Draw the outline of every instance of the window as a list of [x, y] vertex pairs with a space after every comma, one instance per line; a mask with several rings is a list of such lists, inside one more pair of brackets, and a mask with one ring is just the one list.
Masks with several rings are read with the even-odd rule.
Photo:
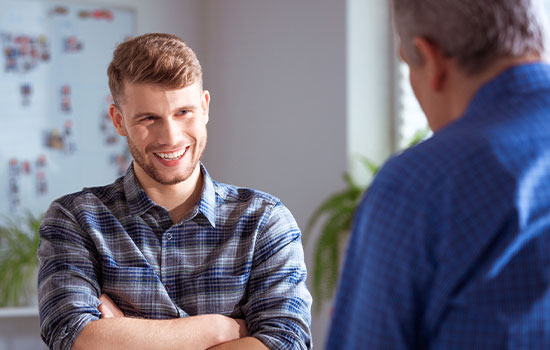
[[398, 149], [402, 149], [408, 145], [417, 131], [427, 129], [428, 127], [427, 120], [414, 94], [409, 81], [409, 70], [408, 65], [399, 60], [397, 63], [397, 72], [396, 76], [397, 86], [396, 92], [397, 96], [397, 109], [396, 107], [397, 121], [396, 139]]

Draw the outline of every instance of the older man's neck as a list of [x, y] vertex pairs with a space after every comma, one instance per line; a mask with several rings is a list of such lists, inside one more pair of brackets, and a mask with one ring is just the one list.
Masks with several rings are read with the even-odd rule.
[[505, 58], [500, 59], [492, 64], [489, 68], [480, 73], [473, 75], [466, 74], [459, 68], [455, 68], [451, 74], [454, 88], [448, 91], [453, 95], [449, 97], [449, 105], [450, 111], [448, 120], [442, 121], [436, 129], [439, 129], [459, 118], [463, 115], [474, 97], [481, 87], [493, 79], [506, 70], [514, 66], [542, 61], [541, 55], [536, 54], [517, 57]]

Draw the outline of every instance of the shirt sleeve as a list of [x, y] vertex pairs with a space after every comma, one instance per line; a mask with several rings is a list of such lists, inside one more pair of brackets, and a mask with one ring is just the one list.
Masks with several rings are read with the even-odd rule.
[[38, 293], [41, 335], [50, 350], [65, 350], [71, 348], [77, 336], [87, 323], [100, 318], [99, 305], [100, 285], [98, 281], [98, 263], [93, 253], [95, 249], [91, 240], [84, 233], [72, 214], [55, 201], [46, 214], [40, 228], [40, 244], [38, 249], [39, 267]]
[[342, 273], [334, 308], [327, 346], [327, 349], [388, 349], [395, 350], [421, 348], [422, 296], [427, 294], [427, 284], [432, 273], [432, 268], [424, 242], [429, 218], [425, 204], [415, 199], [414, 189], [406, 188], [394, 177], [395, 182], [381, 174], [382, 181], [375, 181], [358, 207]]
[[271, 214], [260, 230], [255, 249], [253, 263], [248, 284], [248, 290], [247, 301], [243, 307], [249, 332], [253, 336], [259, 339], [270, 349], [311, 349], [311, 335], [310, 330], [312, 298], [306, 286], [307, 271], [305, 265], [300, 231], [290, 211], [279, 202], [272, 209]]

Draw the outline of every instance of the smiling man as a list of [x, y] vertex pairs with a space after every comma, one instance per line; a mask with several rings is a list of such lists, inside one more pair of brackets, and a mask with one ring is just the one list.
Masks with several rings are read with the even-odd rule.
[[306, 276], [300, 232], [290, 212], [277, 198], [255, 190], [218, 183], [211, 178], [200, 160], [207, 142], [207, 126], [210, 94], [202, 88], [202, 71], [195, 54], [180, 38], [166, 34], [147, 34], [118, 45], [108, 70], [109, 84], [114, 101], [109, 113], [119, 134], [125, 137], [134, 160], [126, 175], [108, 186], [89, 188], [54, 201], [46, 214], [40, 230], [39, 301], [42, 337], [50, 349], [208, 349], [311, 349], [310, 320], [311, 297], [305, 285]]

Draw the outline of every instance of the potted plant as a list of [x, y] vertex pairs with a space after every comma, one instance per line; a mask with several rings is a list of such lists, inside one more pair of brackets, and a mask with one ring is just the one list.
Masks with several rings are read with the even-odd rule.
[[[344, 252], [348, 237], [351, 230], [355, 211], [368, 186], [360, 186], [347, 172], [343, 174], [346, 185], [345, 189], [331, 195], [316, 208], [309, 221], [306, 228], [306, 237], [309, 237], [316, 224], [321, 222], [320, 235], [317, 240], [314, 254], [313, 283], [314, 306], [318, 310], [323, 301], [331, 298], [338, 282], [342, 251]], [[406, 148], [412, 147], [427, 137], [431, 131], [426, 129], [417, 131]], [[361, 158], [362, 162], [373, 178], [381, 167], [374, 163], [366, 158]]]
[[19, 306], [32, 304], [36, 296], [36, 288], [37, 282], [36, 277], [38, 266], [37, 251], [40, 239], [38, 232], [42, 217], [36, 217], [29, 212], [18, 222], [12, 219], [5, 219], [5, 224], [0, 226], [0, 306]]

